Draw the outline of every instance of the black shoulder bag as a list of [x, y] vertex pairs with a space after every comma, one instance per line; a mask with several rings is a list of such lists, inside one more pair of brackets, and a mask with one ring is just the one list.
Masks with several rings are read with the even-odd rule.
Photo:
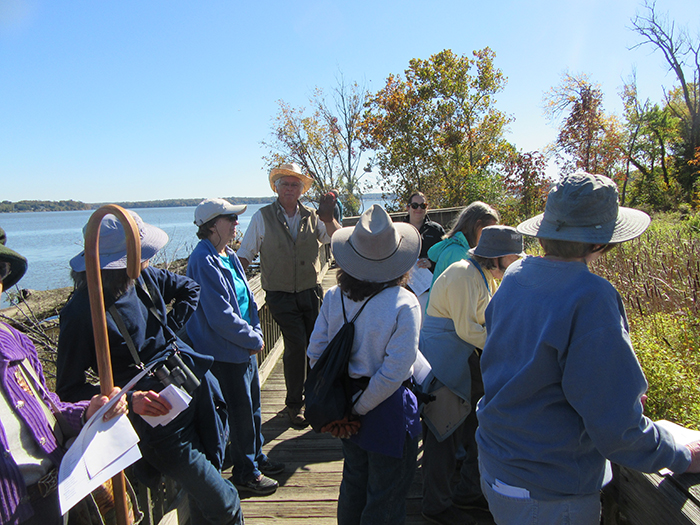
[[368, 302], [383, 289], [368, 298], [352, 319], [348, 323], [345, 309], [343, 295], [341, 290], [341, 303], [343, 311], [344, 324], [329, 343], [315, 365], [310, 371], [305, 382], [305, 416], [316, 433], [320, 433], [322, 428], [331, 422], [343, 419], [350, 411], [352, 404], [352, 398], [351, 381], [348, 370], [348, 366], [354, 339], [355, 328], [354, 323]]

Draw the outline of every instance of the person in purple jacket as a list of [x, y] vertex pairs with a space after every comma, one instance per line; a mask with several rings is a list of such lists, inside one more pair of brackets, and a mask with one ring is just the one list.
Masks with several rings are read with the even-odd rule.
[[224, 199], [205, 199], [196, 207], [194, 224], [199, 227], [197, 236], [201, 239], [189, 257], [187, 275], [201, 286], [200, 299], [196, 310], [185, 326], [196, 351], [215, 357], [212, 371], [220, 382], [231, 421], [231, 433], [227, 456], [233, 462], [232, 479], [239, 491], [262, 495], [273, 494], [278, 487], [278, 482], [267, 476], [282, 473], [285, 465], [270, 460], [262, 451], [263, 439], [261, 428], [260, 382], [258, 372], [257, 354], [263, 350], [264, 344], [257, 308], [241, 263], [229, 243], [235, 238], [239, 215], [247, 209], [245, 205], [234, 206]]
[[[57, 469], [65, 452], [59, 443], [47, 418], [46, 407], [55, 407], [60, 415], [77, 432], [82, 426], [110, 398], [96, 394], [91, 400], [74, 403], [63, 403], [55, 394], [48, 392], [36, 349], [28, 337], [4, 323], [0, 323], [0, 422], [0, 442], [3, 452], [0, 456], [0, 522], [4, 524], [51, 525], [62, 523], [57, 490]], [[0, 229], [0, 293], [17, 283], [26, 272], [27, 262], [25, 258], [5, 246], [6, 238], [4, 230]], [[106, 415], [107, 419], [127, 412], [125, 397]], [[109, 397], [116, 395], [120, 390], [116, 387]]]

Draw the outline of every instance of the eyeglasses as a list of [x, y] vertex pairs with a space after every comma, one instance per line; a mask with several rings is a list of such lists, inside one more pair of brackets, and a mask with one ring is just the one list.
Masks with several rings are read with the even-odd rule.
[[231, 222], [236, 222], [238, 219], [238, 215], [234, 214], [229, 214], [221, 216]]
[[11, 272], [11, 264], [10, 262], [0, 261], [0, 281], [4, 280]]
[[297, 189], [302, 187], [302, 183], [298, 182], [289, 182], [283, 181], [279, 183], [279, 186], [283, 188], [290, 188]]
[[415, 210], [419, 208], [419, 207], [424, 210], [428, 207], [427, 206], [426, 203], [420, 203], [412, 202], [411, 204], [410, 202], [410, 207]]

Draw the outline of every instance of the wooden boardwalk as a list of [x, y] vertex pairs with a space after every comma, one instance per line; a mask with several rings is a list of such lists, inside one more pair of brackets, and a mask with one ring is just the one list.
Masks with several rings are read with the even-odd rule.
[[[263, 434], [266, 441], [263, 449], [272, 459], [286, 463], [286, 472], [273, 477], [279, 481], [280, 487], [273, 495], [262, 497], [247, 497], [242, 494], [242, 504], [246, 525], [290, 524], [309, 525], [328, 525], [336, 523], [336, 511], [343, 464], [340, 440], [326, 434], [316, 434], [310, 427], [301, 431], [290, 427], [288, 418], [284, 410], [285, 389], [281, 359], [263, 386], [262, 398]], [[420, 516], [421, 486], [419, 471], [409, 493], [407, 525], [428, 523]]]
[[[342, 476], [343, 460], [340, 440], [327, 434], [317, 434], [310, 428], [298, 430], [291, 427], [285, 411], [284, 399], [286, 393], [281, 359], [278, 358], [269, 374], [261, 372], [263, 384], [261, 401], [263, 422], [262, 429], [265, 440], [264, 450], [273, 460], [284, 462], [286, 466], [285, 472], [273, 477], [278, 480], [280, 487], [273, 495], [262, 497], [242, 496], [242, 506], [246, 525], [294, 524], [303, 525], [328, 525], [336, 523], [337, 500]], [[423, 525], [429, 523], [421, 515], [422, 484], [420, 466], [422, 452], [419, 446], [419, 466], [407, 500], [407, 525]], [[326, 274], [322, 284], [324, 291], [335, 285], [335, 269], [330, 269]], [[271, 354], [278, 357], [281, 349], [277, 348]], [[484, 525], [494, 523], [488, 520], [477, 522]]]

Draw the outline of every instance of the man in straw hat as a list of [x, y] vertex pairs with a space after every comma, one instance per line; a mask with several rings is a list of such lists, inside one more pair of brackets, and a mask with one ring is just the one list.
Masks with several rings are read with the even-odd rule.
[[579, 172], [563, 177], [549, 193], [545, 212], [520, 224], [517, 229], [524, 234], [537, 237], [546, 255], [526, 258], [511, 265], [486, 311], [485, 323], [488, 334], [481, 361], [485, 394], [477, 405], [478, 426], [477, 435], [482, 488], [497, 524], [514, 524], [543, 523], [561, 523], [565, 514], [572, 524], [598, 524], [600, 520], [600, 490], [604, 480], [606, 458], [621, 465], [650, 473], [666, 467], [675, 472], [700, 472], [700, 446], [697, 442], [687, 446], [676, 443], [669, 432], [643, 415], [642, 397], [648, 385], [631, 346], [627, 319], [621, 297], [608, 281], [590, 272], [587, 266], [614, 245], [641, 236], [651, 219], [641, 211], [618, 206], [617, 185], [607, 177]]
[[279, 195], [275, 202], [262, 208], [252, 216], [237, 255], [245, 269], [259, 252], [260, 259], [262, 288], [266, 291], [266, 301], [273, 317], [282, 330], [285, 345], [283, 361], [287, 393], [285, 402], [291, 423], [298, 427], [305, 427], [303, 388], [307, 367], [305, 354], [308, 343], [320, 306], [322, 292], [319, 281], [319, 245], [329, 243], [332, 235], [341, 225], [333, 218], [334, 197], [329, 194], [321, 201], [318, 212], [301, 204], [300, 196], [311, 188], [313, 179], [302, 172], [300, 166], [292, 162], [271, 170], [269, 177], [271, 188]]
[[[479, 357], [486, 341], [484, 322], [485, 310], [497, 288], [496, 279], [501, 279], [507, 267], [523, 255], [523, 236], [510, 226], [495, 225], [483, 228], [477, 247], [468, 250], [468, 258], [451, 264], [434, 282], [430, 292], [429, 303], [421, 332], [420, 349], [433, 369], [423, 384], [427, 392], [436, 394], [437, 399], [427, 404], [423, 412], [423, 517], [434, 523], [458, 523], [468, 519], [462, 510], [489, 510], [481, 490], [475, 434], [478, 423], [475, 412], [477, 401], [483, 394]], [[467, 453], [461, 467], [459, 484], [453, 488], [451, 481], [456, 465], [456, 452], [461, 445]]]
[[[0, 321], [0, 445], [5, 453], [0, 456], [0, 522], [4, 524], [51, 525], [62, 524], [57, 487], [57, 469], [65, 452], [60, 441], [61, 433], [55, 433], [48, 416], [52, 411], [77, 433], [85, 422], [103, 405], [108, 401], [108, 397], [97, 394], [89, 401], [66, 403], [47, 390], [42, 368], [35, 347], [25, 335]], [[17, 283], [27, 271], [27, 261], [23, 256], [5, 246], [5, 232], [0, 227], [0, 293]], [[105, 419], [126, 413], [127, 404], [125, 396], [106, 414]], [[111, 398], [121, 390], [114, 388]]]

